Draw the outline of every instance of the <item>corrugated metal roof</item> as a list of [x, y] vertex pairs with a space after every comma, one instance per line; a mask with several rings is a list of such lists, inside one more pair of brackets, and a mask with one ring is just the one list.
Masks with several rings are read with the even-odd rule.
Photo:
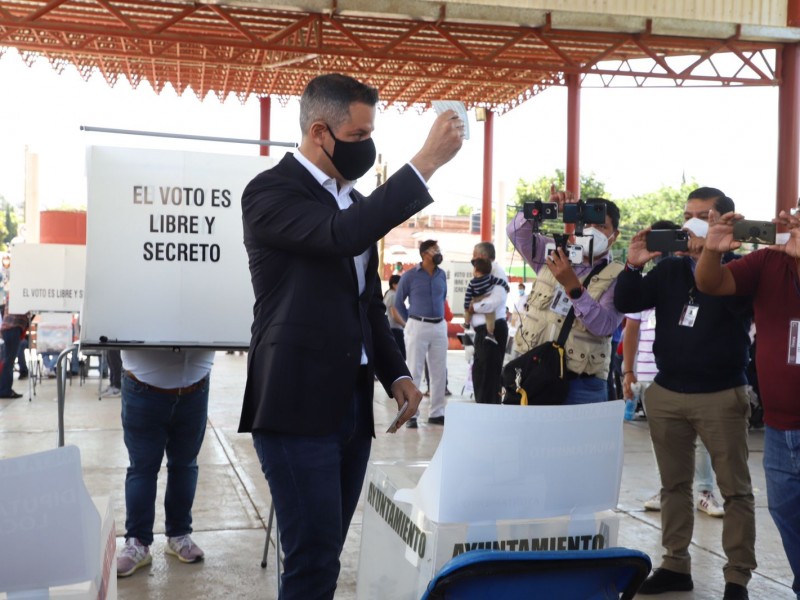
[[[485, 2], [436, 3], [423, 1], [308, 0], [299, 8], [295, 0], [208, 2], [117, 0], [1, 0], [0, 5], [0, 45], [17, 47], [28, 62], [44, 56], [57, 70], [72, 62], [86, 78], [98, 70], [112, 86], [123, 76], [134, 86], [146, 80], [159, 92], [169, 82], [180, 94], [189, 89], [202, 98], [210, 92], [224, 98], [233, 92], [243, 100], [252, 95], [281, 97], [299, 95], [309, 79], [322, 72], [348, 73], [380, 89], [383, 101], [401, 106], [426, 105], [433, 99], [450, 98], [505, 111], [552, 85], [561, 85], [567, 72], [596, 78], [604, 86], [624, 79], [634, 86], [656, 80], [671, 85], [776, 85], [776, 38], [744, 40], [743, 27], [769, 28], [787, 12], [763, 10], [767, 2], [733, 3], [740, 8], [730, 18], [750, 14], [746, 25], [670, 19], [683, 5], [707, 5], [703, 19], [716, 3], [616, 1], [510, 2], [490, 6]], [[658, 19], [650, 20], [633, 9], [648, 6], [659, 11]], [[790, 36], [798, 30], [782, 27], [782, 35]], [[755, 21], [756, 6], [767, 18]], [[717, 57], [727, 54], [725, 69]], [[682, 35], [664, 33], [680, 29]]]

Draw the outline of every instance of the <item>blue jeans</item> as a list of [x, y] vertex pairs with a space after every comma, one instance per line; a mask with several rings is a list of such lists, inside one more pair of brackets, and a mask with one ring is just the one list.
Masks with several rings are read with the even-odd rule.
[[564, 403], [566, 405], [572, 405], [593, 403], [604, 402], [608, 400], [608, 393], [607, 382], [597, 377], [578, 377], [572, 380], [571, 379], [567, 398]]
[[[2, 336], [4, 343], [4, 360], [2, 368], [0, 372], [0, 397], [6, 397], [10, 395], [12, 390], [14, 367], [14, 361], [17, 360], [18, 351], [20, 347], [22, 330], [19, 326], [2, 330]], [[20, 364], [21, 366], [25, 364], [23, 359]]]
[[766, 477], [768, 504], [769, 511], [779, 531], [785, 551], [794, 575], [793, 590], [800, 600], [800, 513], [798, 509], [800, 505], [800, 430], [778, 430], [765, 424], [764, 450], [763, 463]]
[[333, 599], [340, 568], [339, 559], [350, 523], [360, 496], [371, 446], [371, 434], [366, 413], [372, 408], [356, 393], [351, 410], [343, 422], [338, 433], [319, 437], [281, 434], [258, 431], [252, 433], [254, 445], [270, 488], [284, 555], [281, 600]]
[[197, 457], [203, 441], [206, 426], [209, 388], [208, 377], [198, 389], [188, 394], [179, 396], [155, 391], [124, 375], [122, 379], [121, 411], [125, 445], [128, 451], [130, 465], [127, 470], [125, 487], [126, 507], [126, 538], [134, 537], [147, 546], [152, 544], [158, 474], [165, 451], [167, 458], [167, 479], [165, 500], [166, 536], [174, 537], [192, 533], [192, 518], [191, 511], [196, 489], [198, 473]]

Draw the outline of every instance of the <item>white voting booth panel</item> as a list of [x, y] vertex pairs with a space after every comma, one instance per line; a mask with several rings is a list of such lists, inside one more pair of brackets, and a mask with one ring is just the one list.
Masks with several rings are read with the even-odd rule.
[[548, 407], [526, 407], [453, 403], [447, 407], [444, 435], [430, 463], [372, 463], [367, 478], [357, 591], [358, 599], [382, 598], [419, 598], [436, 572], [452, 557], [473, 549], [538, 550], [576, 550], [615, 547], [619, 524], [615, 513], [621, 480], [623, 401], [589, 405]]
[[464, 302], [467, 286], [474, 275], [474, 268], [470, 262], [456, 261], [444, 261], [442, 267], [446, 274], [447, 278], [447, 283], [448, 301], [452, 312], [456, 315], [460, 315], [464, 313]]
[[88, 191], [86, 289], [81, 336], [82, 344], [95, 346], [103, 343], [140, 346], [248, 347], [254, 300], [242, 231], [241, 194], [250, 179], [273, 164], [269, 157], [224, 155], [163, 150], [101, 147], [88, 148]]
[[0, 600], [22, 598], [29, 600], [47, 599], [92, 600], [115, 599], [117, 594], [115, 551], [116, 535], [113, 517], [113, 504], [108, 497], [90, 498], [82, 480], [79, 451], [77, 447], [68, 446], [49, 451], [0, 461], [0, 536], [6, 549], [0, 561]]
[[63, 312], [74, 313], [80, 311], [83, 303], [85, 275], [86, 247], [79, 245], [53, 244], [19, 244], [14, 246], [11, 272], [9, 304], [15, 314], [23, 314], [27, 312]]

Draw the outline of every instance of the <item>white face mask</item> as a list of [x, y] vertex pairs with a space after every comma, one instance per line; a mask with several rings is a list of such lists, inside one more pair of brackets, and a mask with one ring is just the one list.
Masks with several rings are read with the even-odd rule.
[[696, 235], [694, 236], [705, 238], [708, 232], [709, 226], [708, 222], [695, 217], [690, 219], [684, 223], [683, 228], [690, 231]]
[[590, 245], [589, 238], [593, 238], [593, 253], [594, 257], [602, 256], [608, 249], [609, 245], [609, 241], [605, 234], [595, 228], [592, 227], [584, 229], [584, 236], [576, 236], [576, 243], [582, 247], [584, 257], [588, 257]]

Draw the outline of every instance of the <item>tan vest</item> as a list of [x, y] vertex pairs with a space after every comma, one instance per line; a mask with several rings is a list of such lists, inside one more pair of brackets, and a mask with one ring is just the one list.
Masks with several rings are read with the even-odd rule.
[[[565, 317], [551, 310], [550, 307], [559, 284], [547, 267], [541, 269], [534, 283], [525, 306], [521, 324], [515, 336], [514, 347], [518, 352], [523, 353], [543, 343], [557, 339]], [[607, 378], [611, 357], [610, 336], [599, 337], [590, 333], [577, 317], [574, 321], [565, 345], [567, 364], [567, 369], [575, 373], [594, 375], [602, 379]], [[612, 262], [597, 274], [593, 275], [586, 289], [592, 298], [598, 300], [624, 268], [621, 264]]]

